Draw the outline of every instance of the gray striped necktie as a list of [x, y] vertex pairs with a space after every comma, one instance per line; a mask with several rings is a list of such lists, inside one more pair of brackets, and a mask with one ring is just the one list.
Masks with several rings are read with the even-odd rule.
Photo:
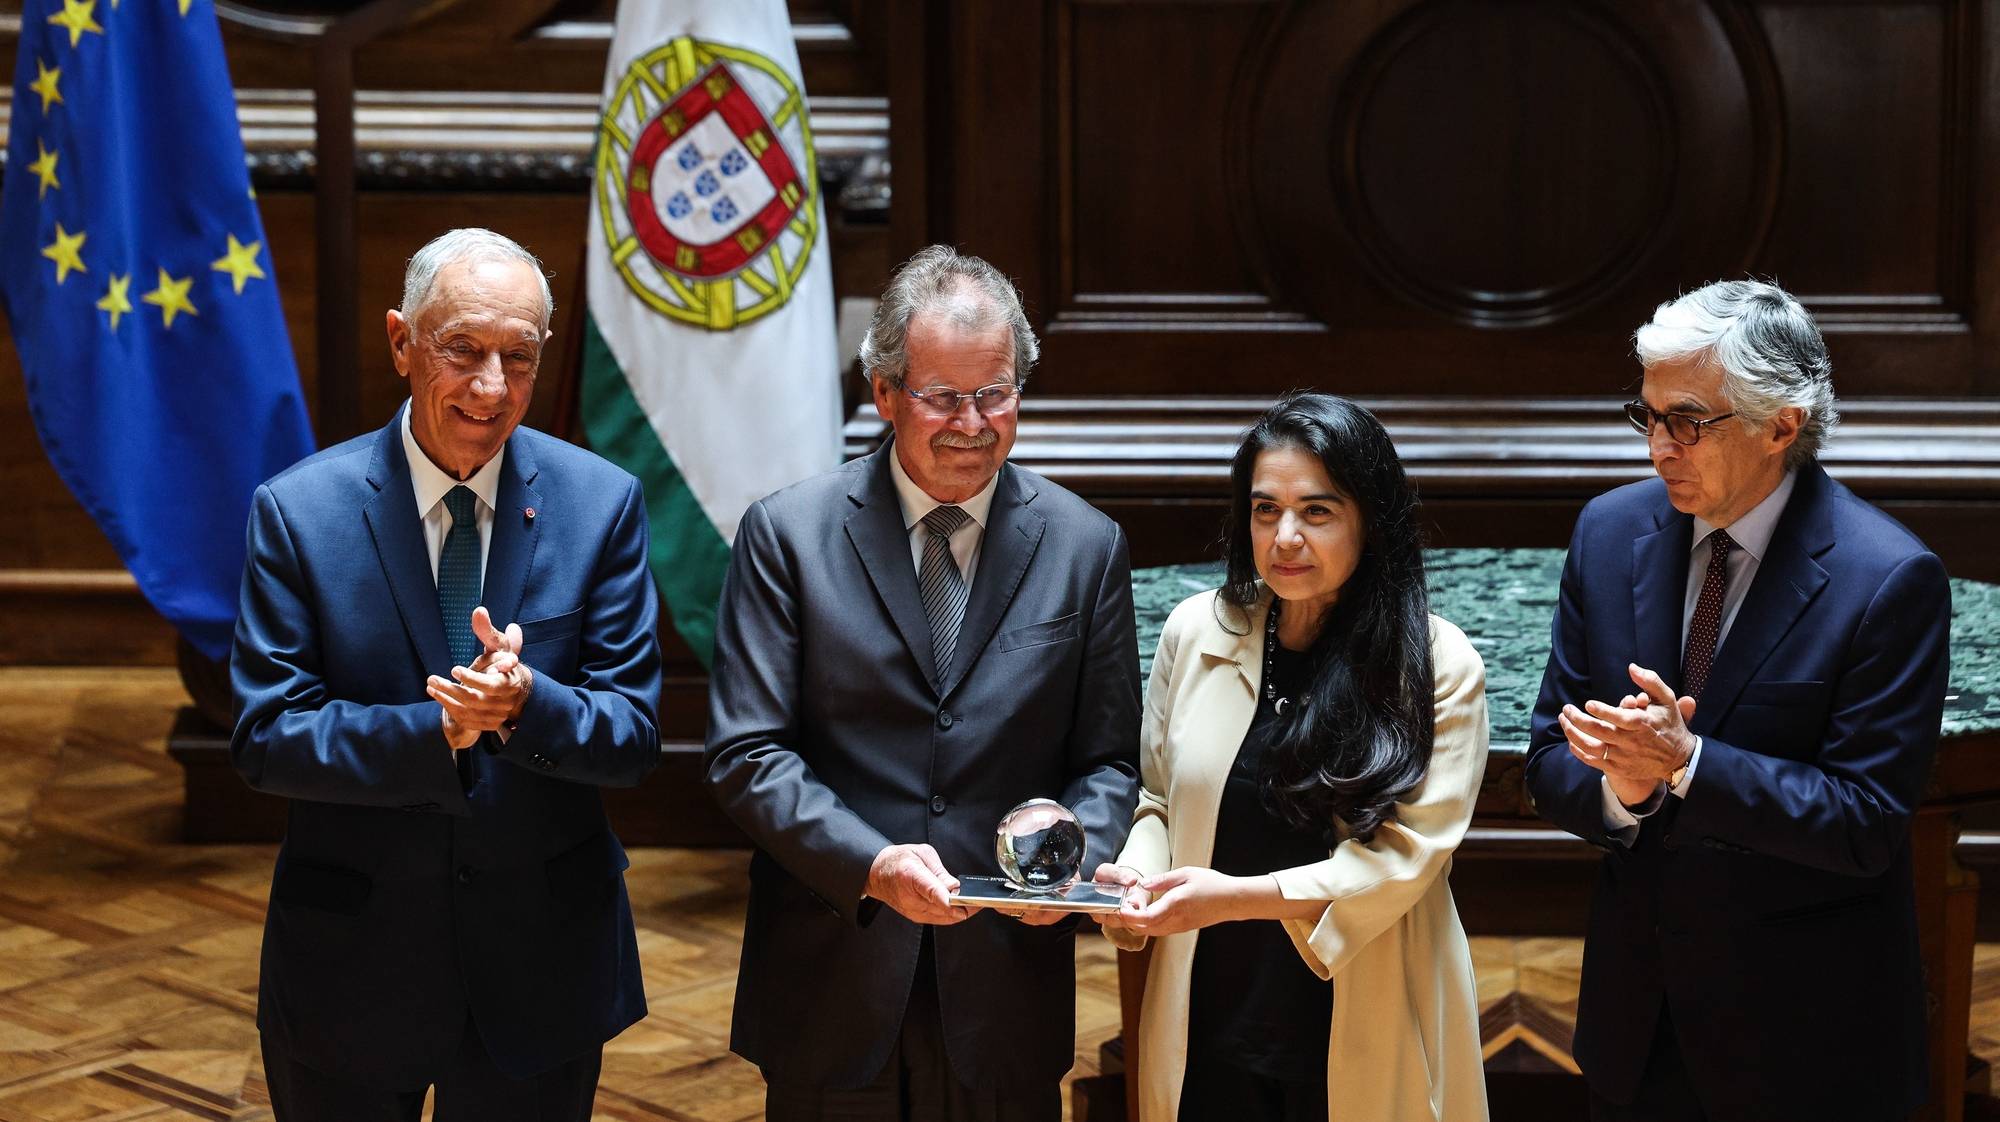
[[926, 533], [918, 576], [920, 595], [932, 634], [934, 659], [939, 679], [943, 679], [950, 665], [969, 594], [969, 588], [950, 550], [948, 537], [970, 518], [958, 505], [941, 505], [921, 519]]

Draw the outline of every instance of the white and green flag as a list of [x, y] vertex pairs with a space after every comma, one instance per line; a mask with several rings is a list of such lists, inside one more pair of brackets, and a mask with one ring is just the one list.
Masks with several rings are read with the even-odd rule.
[[581, 386], [584, 428], [593, 447], [643, 480], [651, 526], [651, 565], [678, 631], [705, 663], [711, 655], [716, 602], [737, 523], [749, 504], [766, 493], [834, 465], [839, 456], [840, 394], [833, 291], [809, 116], [785, 0], [661, 0], [620, 4], [607, 67], [588, 235], [588, 307]]

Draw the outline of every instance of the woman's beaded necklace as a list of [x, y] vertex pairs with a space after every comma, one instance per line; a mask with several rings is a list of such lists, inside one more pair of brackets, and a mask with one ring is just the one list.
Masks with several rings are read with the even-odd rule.
[[1284, 716], [1294, 700], [1290, 696], [1278, 696], [1274, 676], [1280, 601], [1274, 597], [1267, 617], [1266, 640], [1263, 673], [1265, 698], [1272, 702], [1274, 714]]

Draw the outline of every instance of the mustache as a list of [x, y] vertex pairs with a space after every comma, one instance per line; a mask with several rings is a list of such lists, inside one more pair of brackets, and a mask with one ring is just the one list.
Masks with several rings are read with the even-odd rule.
[[932, 448], [944, 447], [968, 449], [984, 448], [997, 443], [997, 434], [989, 428], [976, 434], [970, 435], [948, 430], [936, 434], [931, 441]]

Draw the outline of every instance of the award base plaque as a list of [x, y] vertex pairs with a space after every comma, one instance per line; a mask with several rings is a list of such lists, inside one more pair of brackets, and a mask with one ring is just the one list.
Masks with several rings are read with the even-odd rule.
[[950, 896], [949, 903], [959, 906], [995, 908], [1005, 910], [1038, 910], [1072, 912], [1116, 912], [1120, 908], [1125, 890], [1123, 885], [1079, 881], [1059, 888], [1045, 890], [1024, 888], [1009, 880], [995, 877], [968, 876], [961, 878], [959, 890]]

